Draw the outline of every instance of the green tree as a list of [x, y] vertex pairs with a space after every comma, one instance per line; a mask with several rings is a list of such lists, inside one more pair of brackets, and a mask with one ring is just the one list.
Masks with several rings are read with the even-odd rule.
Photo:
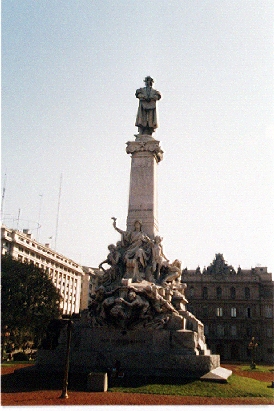
[[2, 256], [1, 278], [1, 284], [2, 288], [1, 295], [2, 323], [2, 328], [9, 331], [12, 340], [22, 349], [26, 340], [30, 339], [39, 344], [50, 321], [55, 318], [60, 318], [61, 313], [59, 308], [62, 297], [57, 289], [54, 285], [46, 272], [33, 264], [23, 263], [13, 259], [9, 256]]

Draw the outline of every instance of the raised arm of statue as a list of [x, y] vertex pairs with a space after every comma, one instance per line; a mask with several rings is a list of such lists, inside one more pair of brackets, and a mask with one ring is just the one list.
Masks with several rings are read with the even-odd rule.
[[127, 234], [125, 233], [127, 232], [120, 229], [116, 226], [116, 222], [117, 218], [113, 217], [112, 218], [113, 222], [113, 226], [116, 231], [123, 235]]
[[105, 272], [107, 271], [103, 268], [103, 264], [108, 263], [108, 261], [106, 258], [104, 261], [100, 263], [98, 267], [99, 269], [103, 269], [104, 273]]

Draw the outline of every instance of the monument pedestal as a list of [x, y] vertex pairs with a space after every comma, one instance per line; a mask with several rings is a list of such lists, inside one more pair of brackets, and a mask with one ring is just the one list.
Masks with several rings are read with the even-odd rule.
[[[164, 330], [149, 330], [143, 329], [123, 331], [107, 327], [94, 329], [79, 323], [75, 325], [72, 340], [70, 366], [71, 373], [81, 373], [86, 374], [92, 371], [99, 372], [105, 372], [109, 369], [113, 369], [118, 360], [120, 364], [120, 370], [127, 376], [168, 376], [180, 378], [188, 378], [199, 377], [220, 366], [220, 360], [218, 355], [201, 355], [195, 347], [196, 333], [189, 330], [180, 331]], [[64, 361], [65, 332], [58, 347], [53, 351], [39, 350], [37, 364], [38, 369], [49, 368], [53, 371], [61, 368]]]
[[[92, 312], [84, 312], [80, 320], [75, 320], [72, 331], [70, 357], [70, 372], [75, 373], [106, 372], [115, 368], [115, 364], [119, 364], [122, 372], [129, 376], [139, 375], [146, 376], [199, 377], [220, 366], [220, 356], [211, 354], [206, 345], [202, 323], [194, 316], [185, 309], [186, 300], [183, 294], [186, 285], [178, 283], [164, 287], [144, 281], [137, 283], [122, 279], [122, 285], [109, 292], [102, 288], [98, 289]], [[67, 338], [66, 327], [59, 334], [57, 347], [53, 350], [40, 350], [37, 359], [37, 367], [43, 369], [44, 367], [57, 370], [63, 367], [66, 348]]]

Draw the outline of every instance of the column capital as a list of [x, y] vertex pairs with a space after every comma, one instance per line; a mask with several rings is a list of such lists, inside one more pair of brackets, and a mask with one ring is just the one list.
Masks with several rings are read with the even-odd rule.
[[149, 139], [141, 139], [138, 141], [129, 141], [125, 144], [127, 144], [126, 150], [127, 154], [132, 154], [136, 152], [147, 152], [153, 153], [158, 164], [163, 158], [163, 151], [160, 146], [160, 141], [151, 138]]

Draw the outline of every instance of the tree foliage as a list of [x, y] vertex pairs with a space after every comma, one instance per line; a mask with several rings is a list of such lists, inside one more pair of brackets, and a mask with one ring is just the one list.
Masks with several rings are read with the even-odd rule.
[[54, 285], [46, 272], [33, 264], [23, 263], [13, 259], [9, 256], [3, 256], [2, 259], [1, 276], [2, 274], [1, 283], [2, 287], [1, 296], [2, 322], [2, 326], [9, 330], [13, 336], [17, 336], [19, 346], [24, 335], [40, 341], [51, 319], [60, 317], [60, 310], [59, 306], [62, 298], [58, 290]]

